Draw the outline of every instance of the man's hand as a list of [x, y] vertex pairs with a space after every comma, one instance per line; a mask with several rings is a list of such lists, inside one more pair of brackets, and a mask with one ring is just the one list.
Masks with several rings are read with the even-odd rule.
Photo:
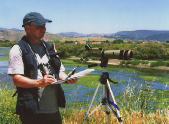
[[73, 79], [67, 80], [67, 83], [70, 84], [75, 84], [76, 83], [78, 78]]
[[[59, 79], [63, 80], [67, 78], [69, 76], [64, 72], [60, 72], [59, 75]], [[76, 83], [78, 78], [73, 79], [67, 80], [67, 83], [71, 84], [75, 84]]]
[[38, 80], [39, 83], [39, 87], [44, 87], [49, 85], [56, 80], [55, 79], [52, 75], [45, 75], [42, 79]]
[[38, 79], [31, 79], [22, 75], [18, 74], [13, 74], [12, 76], [14, 85], [19, 87], [26, 88], [40, 87], [44, 87], [49, 85], [56, 80], [55, 79], [52, 75], [46, 75], [41, 79], [36, 80]]

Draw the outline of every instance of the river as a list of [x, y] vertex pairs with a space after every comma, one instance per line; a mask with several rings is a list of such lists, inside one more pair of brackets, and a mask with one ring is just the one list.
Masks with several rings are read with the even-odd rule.
[[[109, 77], [113, 77], [114, 79], [118, 80], [118, 85], [111, 85], [112, 90], [115, 95], [119, 93], [124, 91], [124, 88], [131, 85], [131, 81], [132, 82], [138, 83], [137, 82], [144, 84], [145, 80], [145, 79], [139, 77], [142, 76], [156, 76], [161, 78], [165, 78], [169, 77], [169, 71], [146, 69], [141, 69], [135, 68], [133, 72], [133, 67], [131, 72], [126, 68], [120, 68], [120, 67], [114, 71], [106, 71], [109, 73]], [[64, 85], [63, 84], [63, 88], [65, 91], [65, 95], [68, 97], [65, 99], [70, 99], [68, 100], [74, 102], [76, 96], [76, 100], [83, 101], [87, 99], [89, 100], [93, 97], [90, 95], [91, 96], [85, 95], [92, 91], [95, 91], [95, 87], [86, 88], [82, 88], [84, 87], [83, 85], [75, 84], [74, 85], [70, 85], [69, 88], [73, 87], [77, 87], [70, 90], [66, 88], [68, 87]], [[8, 63], [9, 62], [5, 60], [1, 60], [0, 63], [0, 79], [1, 83], [13, 85], [11, 76], [7, 75]], [[169, 90], [169, 85], [165, 84], [161, 81], [155, 80], [151, 86], [151, 88], [157, 89], [168, 90]], [[3, 53], [1, 53], [1, 51], [9, 50], [9, 48], [0, 48], [0, 58], [1, 57], [8, 56]], [[98, 70], [97, 70], [94, 71], [90, 73], [102, 75], [102, 71]], [[65, 66], [65, 69], [70, 70], [71, 70], [76, 66]], [[84, 70], [84, 68], [79, 67], [78, 69], [77, 67], [77, 72]], [[95, 100], [99, 100], [98, 96]], [[150, 82], [152, 81], [148, 80], [146, 80]], [[100, 91], [103, 89], [99, 89]], [[140, 86], [139, 84], [138, 88]], [[74, 100], [72, 101], [71, 99], [72, 99]], [[72, 98], [73, 96], [74, 98]]]

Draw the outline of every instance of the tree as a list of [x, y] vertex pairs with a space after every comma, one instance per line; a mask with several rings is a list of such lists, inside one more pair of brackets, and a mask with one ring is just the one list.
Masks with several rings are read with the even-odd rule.
[[133, 42], [129, 40], [127, 43], [130, 44], [134, 43]]
[[167, 40], [166, 43], [169, 43], [169, 40]]
[[125, 42], [121, 39], [117, 39], [113, 41], [113, 44], [118, 44], [123, 43]]
[[157, 44], [151, 41], [147, 42], [143, 44], [139, 44], [134, 50], [134, 58], [141, 59], [146, 59], [144, 60], [153, 59], [169, 59], [169, 52], [165, 46], [161, 44]]

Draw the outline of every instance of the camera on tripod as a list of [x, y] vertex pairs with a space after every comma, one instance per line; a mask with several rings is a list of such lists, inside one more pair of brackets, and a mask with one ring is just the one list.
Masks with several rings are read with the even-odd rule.
[[[92, 99], [88, 109], [85, 116], [83, 118], [83, 124], [85, 124], [86, 119], [95, 111], [96, 111], [96, 109], [102, 105], [104, 106], [104, 110], [105, 112], [108, 116], [108, 124], [110, 124], [110, 109], [117, 118], [120, 123], [121, 124], [122, 124], [122, 118], [119, 111], [119, 108], [115, 100], [115, 98], [111, 89], [109, 81], [115, 83], [113, 84], [117, 84], [119, 82], [115, 82], [110, 79], [109, 80], [109, 76], [108, 72], [105, 72], [105, 67], [106, 67], [108, 62], [108, 58], [117, 59], [131, 60], [133, 55], [133, 52], [130, 50], [104, 50], [101, 48], [92, 48], [87, 44], [85, 47], [89, 52], [90, 55], [96, 57], [101, 57], [100, 61], [102, 62], [99, 64], [88, 65], [89, 68], [95, 66], [100, 65], [103, 69], [103, 71], [101, 77], [98, 82], [98, 84], [95, 91]], [[92, 104], [96, 96], [96, 94], [99, 88], [100, 84], [103, 84], [103, 96], [102, 101], [98, 107], [96, 107], [90, 114], [89, 112], [92, 106]], [[115, 106], [114, 107], [114, 109], [111, 108], [111, 105]], [[111, 101], [110, 102], [110, 97], [113, 100]]]
[[89, 52], [90, 55], [96, 57], [108, 58], [117, 59], [131, 60], [133, 55], [133, 52], [130, 50], [104, 50], [101, 48], [92, 48], [87, 44], [85, 47]]

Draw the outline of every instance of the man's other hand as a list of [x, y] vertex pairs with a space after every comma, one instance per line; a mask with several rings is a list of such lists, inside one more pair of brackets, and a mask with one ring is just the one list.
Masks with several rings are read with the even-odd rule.
[[67, 80], [67, 83], [70, 84], [75, 84], [76, 83], [78, 78], [73, 79]]
[[52, 75], [45, 75], [43, 78], [38, 81], [39, 83], [39, 87], [44, 87], [49, 85], [56, 80], [55, 79]]

